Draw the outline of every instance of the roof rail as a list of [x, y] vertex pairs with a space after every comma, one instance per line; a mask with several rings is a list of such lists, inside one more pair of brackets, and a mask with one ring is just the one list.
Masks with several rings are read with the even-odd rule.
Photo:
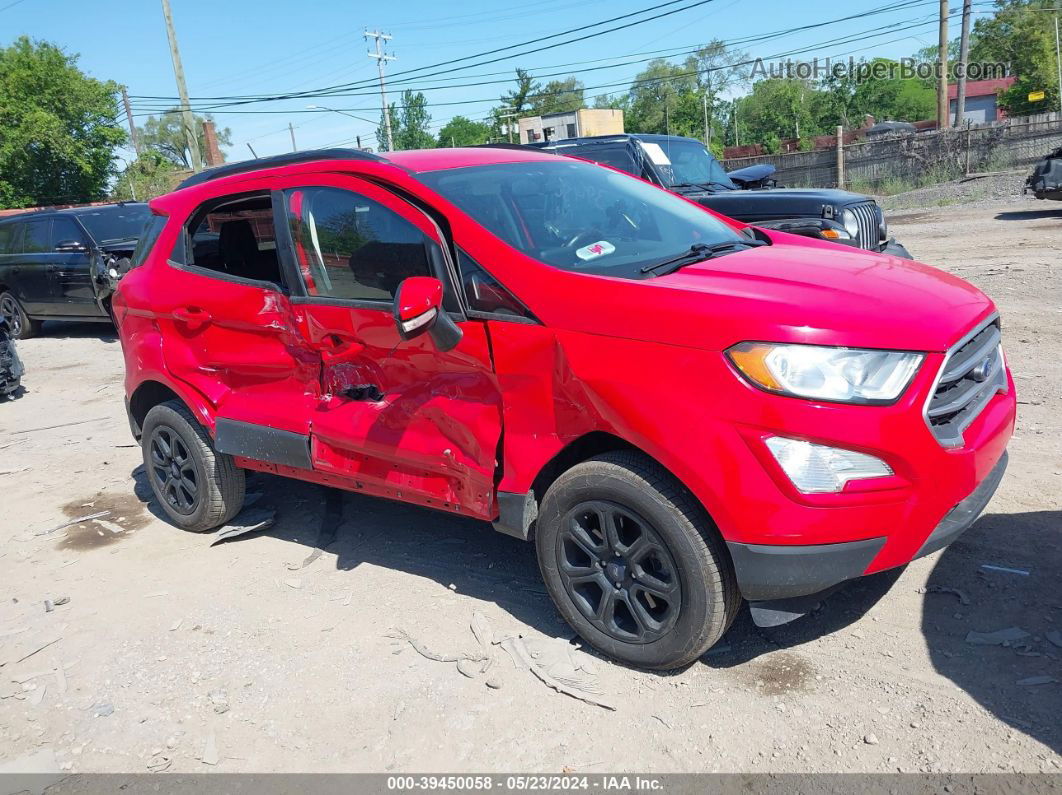
[[375, 154], [348, 148], [330, 148], [326, 149], [309, 150], [266, 157], [217, 166], [192, 175], [179, 183], [175, 190], [201, 184], [212, 180], [237, 174], [319, 160], [365, 160], [381, 162], [387, 162], [385, 158]]

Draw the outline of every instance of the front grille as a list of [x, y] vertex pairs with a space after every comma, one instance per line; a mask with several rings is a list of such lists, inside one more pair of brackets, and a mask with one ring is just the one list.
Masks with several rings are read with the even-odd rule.
[[929, 428], [944, 447], [954, 447], [963, 445], [963, 433], [982, 411], [996, 393], [1007, 389], [1007, 380], [1001, 345], [1001, 336], [998, 318], [994, 318], [986, 324], [974, 330], [949, 350], [942, 365], [934, 390], [926, 406], [925, 415]]
[[879, 231], [879, 225], [878, 208], [874, 202], [865, 202], [859, 204], [851, 205], [846, 208], [854, 214], [857, 220], [859, 231], [857, 240], [859, 247], [864, 249], [877, 250], [880, 236]]

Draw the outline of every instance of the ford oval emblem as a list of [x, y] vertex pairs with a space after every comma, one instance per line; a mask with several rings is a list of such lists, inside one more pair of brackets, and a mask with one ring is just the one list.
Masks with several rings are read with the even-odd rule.
[[993, 362], [991, 358], [986, 358], [969, 372], [970, 377], [977, 382], [983, 382], [987, 380], [992, 370]]

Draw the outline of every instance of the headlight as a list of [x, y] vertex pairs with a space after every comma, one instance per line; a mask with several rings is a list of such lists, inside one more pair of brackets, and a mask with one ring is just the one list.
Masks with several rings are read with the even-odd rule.
[[810, 399], [865, 404], [889, 403], [899, 398], [910, 382], [924, 357], [919, 353], [792, 344], [745, 342], [731, 347], [726, 353], [739, 371], [754, 385], [774, 393]]
[[842, 491], [848, 481], [891, 476], [894, 472], [887, 463], [876, 457], [855, 451], [815, 444], [801, 440], [773, 436], [765, 439], [768, 449], [798, 490], [804, 493], [836, 493]]
[[843, 226], [853, 238], [858, 238], [859, 234], [859, 226], [858, 221], [855, 215], [851, 210], [844, 209], [841, 216]]
[[879, 225], [878, 223], [880, 241], [884, 241], [888, 239], [888, 228], [884, 213], [879, 206], [877, 210], [879, 218]]

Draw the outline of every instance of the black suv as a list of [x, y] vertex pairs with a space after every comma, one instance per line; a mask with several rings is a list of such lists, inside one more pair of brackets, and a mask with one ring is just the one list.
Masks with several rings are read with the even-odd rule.
[[12, 338], [26, 338], [39, 333], [42, 320], [49, 319], [84, 321], [109, 321], [110, 297], [117, 279], [127, 266], [139, 235], [151, 212], [145, 203], [123, 203], [56, 210], [39, 210], [0, 219], [0, 314], [8, 323]]
[[1057, 200], [1062, 201], [1062, 147], [1048, 153], [1034, 168], [1033, 173], [1027, 178], [1022, 194], [1031, 193], [1038, 199]]
[[882, 210], [871, 197], [835, 189], [803, 189], [775, 187], [770, 177], [774, 167], [755, 166], [728, 174], [701, 141], [691, 138], [654, 134], [620, 134], [550, 141], [528, 146], [595, 161], [633, 174], [697, 202], [725, 216], [758, 226], [827, 240], [911, 259], [904, 247], [888, 237], [887, 226]]

